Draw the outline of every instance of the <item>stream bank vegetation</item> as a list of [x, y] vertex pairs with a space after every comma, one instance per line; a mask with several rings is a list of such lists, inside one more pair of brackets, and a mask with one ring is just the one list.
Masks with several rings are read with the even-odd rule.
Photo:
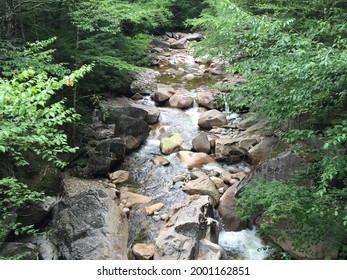
[[222, 58], [229, 65], [227, 71], [231, 73], [240, 73], [249, 82], [230, 87], [230, 93], [227, 97], [229, 105], [235, 111], [246, 106], [269, 120], [283, 141], [291, 145], [293, 152], [305, 158], [308, 164], [301, 174], [287, 183], [276, 181], [257, 181], [246, 186], [238, 202], [238, 212], [241, 219], [251, 219], [256, 212], [263, 216], [263, 221], [260, 226], [260, 231], [266, 238], [274, 240], [290, 240], [295, 250], [306, 253], [312, 253], [312, 246], [323, 245], [329, 248], [323, 258], [338, 257], [342, 259], [346, 258], [347, 224], [347, 89], [347, 42], [346, 33], [347, 3], [343, 1], [321, 0], [308, 1], [234, 0], [208, 0], [209, 8], [204, 10], [201, 17], [189, 22], [196, 27], [206, 29], [208, 36], [196, 46], [197, 54]]

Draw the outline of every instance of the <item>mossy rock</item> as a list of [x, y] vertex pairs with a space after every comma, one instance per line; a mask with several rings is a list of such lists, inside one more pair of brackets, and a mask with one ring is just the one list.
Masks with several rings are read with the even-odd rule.
[[183, 144], [183, 139], [182, 139], [180, 134], [178, 133], [173, 133], [167, 138], [163, 138], [161, 139], [160, 148], [162, 153], [165, 154], [170, 154], [172, 153]]

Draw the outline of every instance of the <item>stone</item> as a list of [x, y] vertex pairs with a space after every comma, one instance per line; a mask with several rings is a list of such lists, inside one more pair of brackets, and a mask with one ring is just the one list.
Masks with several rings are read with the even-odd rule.
[[144, 120], [150, 125], [154, 124], [158, 122], [160, 116], [160, 112], [159, 109], [153, 106], [149, 106], [141, 104], [134, 103], [130, 105], [132, 106], [143, 110], [147, 112], [147, 115], [145, 119]]
[[[218, 240], [219, 228], [219, 223], [214, 218], [212, 202], [208, 196], [193, 195], [187, 198], [182, 205], [176, 208], [170, 219], [168, 221], [161, 229], [158, 237], [156, 241], [156, 247], [154, 256], [154, 260], [193, 260], [198, 259], [199, 251], [199, 240], [206, 238], [211, 241]], [[214, 222], [210, 222], [212, 218]]]
[[248, 113], [242, 116], [242, 120], [237, 123], [237, 128], [241, 130], [245, 130], [254, 125], [259, 121], [255, 113]]
[[172, 153], [178, 148], [182, 145], [183, 141], [180, 134], [178, 133], [174, 133], [169, 136], [170, 137], [164, 138], [162, 138], [160, 142], [160, 148], [162, 153], [167, 155]]
[[201, 106], [205, 107], [209, 109], [214, 109], [216, 108], [215, 101], [216, 101], [218, 96], [218, 92], [209, 91], [205, 91], [203, 92], [199, 92], [197, 93], [196, 102]]
[[234, 185], [230, 187], [229, 187], [221, 197], [219, 203], [218, 208], [218, 212], [223, 222], [224, 227], [225, 231], [239, 231], [246, 228], [248, 223], [240, 221], [236, 216], [236, 195], [235, 197], [236, 190], [236, 186]]
[[167, 101], [170, 97], [176, 93], [176, 91], [170, 86], [163, 84], [157, 84], [157, 89], [152, 96], [153, 100], [160, 103], [163, 102]]
[[162, 214], [161, 216], [160, 214], [160, 219], [164, 221], [168, 221], [170, 217], [168, 214]]
[[224, 182], [225, 183], [231, 186], [231, 185], [235, 185], [234, 184], [239, 182], [239, 180], [233, 176], [233, 174], [226, 170], [224, 170], [221, 175], [221, 178]]
[[189, 81], [194, 79], [195, 78], [194, 74], [190, 73], [186, 75], [181, 79], [188, 80]]
[[152, 41], [151, 45], [157, 47], [164, 49], [167, 49], [171, 46], [166, 42], [164, 41], [159, 39], [159, 38], [154, 37]]
[[112, 183], [116, 184], [120, 183], [124, 183], [128, 181], [129, 179], [130, 173], [127, 171], [123, 170], [119, 170], [110, 174], [109, 177]]
[[170, 162], [167, 158], [160, 156], [158, 157], [157, 157], [153, 159], [152, 160], [154, 164], [162, 166], [166, 166], [170, 164]]
[[266, 138], [261, 141], [255, 146], [251, 148], [248, 152], [249, 158], [250, 158], [253, 165], [256, 166], [260, 163], [272, 157], [272, 152], [276, 146], [279, 142], [279, 139], [274, 137], [270, 137], [272, 138]]
[[153, 259], [154, 255], [155, 248], [155, 244], [139, 243], [137, 243], [133, 245], [132, 251], [134, 255], [137, 260], [149, 260]]
[[174, 177], [173, 176], [173, 181], [174, 183], [183, 181], [187, 179], [188, 175], [186, 174], [180, 174], [182, 175], [178, 175]]
[[150, 132], [150, 128], [147, 123], [143, 120], [130, 117], [122, 115], [115, 121], [115, 136], [123, 139], [126, 146], [127, 150], [133, 150], [139, 147], [142, 142], [146, 140]]
[[227, 163], [233, 163], [238, 162], [247, 158], [248, 157], [247, 150], [243, 149], [244, 148], [239, 147], [239, 138], [233, 138], [227, 135], [220, 135], [215, 141], [215, 158], [217, 161], [221, 161]]
[[182, 38], [178, 40], [176, 40], [172, 43], [170, 44], [170, 48], [175, 49], [183, 49], [187, 48], [186, 41], [187, 43], [187, 39], [186, 38]]
[[188, 167], [188, 168], [199, 167], [205, 164], [210, 163], [214, 163], [215, 161], [212, 157], [205, 153], [201, 153], [186, 151], [181, 151], [176, 154], [180, 161], [186, 163]]
[[146, 204], [152, 201], [153, 199], [150, 197], [135, 193], [125, 191], [121, 191], [120, 195], [120, 199], [123, 200], [127, 201], [125, 202], [132, 204], [130, 205]]
[[226, 186], [223, 180], [220, 178], [213, 176], [212, 177], [211, 175], [210, 180], [216, 185], [217, 189], [222, 188], [226, 188]]
[[160, 216], [155, 214], [155, 215], [152, 216], [152, 219], [157, 222], [159, 222], [161, 220]]
[[227, 122], [225, 114], [215, 109], [211, 110], [209, 110], [200, 114], [198, 121], [198, 125], [202, 128], [211, 128], [215, 126], [219, 127], [227, 124]]
[[213, 66], [214, 67], [210, 69], [211, 74], [216, 75], [221, 75], [226, 74], [224, 66], [220, 64], [216, 64]]
[[202, 33], [198, 32], [193, 32], [195, 33], [190, 33], [184, 36], [185, 39], [189, 41], [200, 41], [203, 37]]
[[146, 111], [140, 108], [134, 107], [129, 105], [124, 107], [117, 107], [112, 104], [106, 103], [101, 103], [101, 105], [100, 105], [102, 109], [98, 113], [100, 118], [104, 124], [114, 124], [121, 116], [125, 116], [141, 120], [145, 120], [148, 114]]
[[288, 182], [292, 177], [304, 167], [306, 163], [303, 159], [298, 156], [294, 155], [290, 149], [279, 154], [273, 158], [262, 163], [254, 172], [252, 177], [255, 179], [265, 178], [263, 179], [270, 181], [274, 179], [284, 182]]
[[197, 258], [197, 260], [227, 260], [228, 258], [226, 253], [223, 248], [219, 245], [210, 241], [209, 240], [204, 238], [199, 241], [199, 250]]
[[98, 141], [96, 146], [87, 148], [88, 159], [87, 162], [87, 168], [92, 175], [96, 176], [100, 176], [107, 175], [110, 169], [118, 163], [124, 160], [126, 151], [126, 146], [123, 139], [118, 138], [110, 138], [112, 139], [107, 139], [100, 141]]
[[194, 101], [194, 100], [192, 97], [188, 96], [186, 96], [180, 93], [176, 93], [169, 98], [168, 102], [167, 102], [169, 106], [173, 108], [184, 109], [191, 107]]
[[137, 101], [135, 100], [139, 100], [143, 99], [143, 96], [139, 93], [135, 93], [131, 98], [131, 99]]
[[156, 204], [149, 206], [144, 209], [145, 214], [148, 215], [153, 215], [154, 213], [155, 212], [160, 211], [164, 206], [164, 204], [162, 203], [156, 203]]
[[57, 247], [61, 258], [68, 260], [127, 260], [128, 226], [127, 217], [116, 204], [113, 198], [109, 196], [103, 191], [99, 189], [93, 189], [78, 194], [72, 197], [68, 197], [64, 199], [55, 206], [53, 210], [52, 227], [52, 241]]
[[195, 137], [194, 138], [192, 142], [193, 149], [198, 152], [209, 153], [211, 148], [210, 142], [208, 138], [208, 136], [206, 132], [202, 131]]
[[202, 195], [207, 195], [211, 197], [214, 206], [218, 205], [220, 194], [217, 189], [215, 184], [210, 179], [207, 175], [205, 176], [199, 177], [198, 179], [187, 182], [182, 188], [183, 191], [191, 195], [197, 194]]

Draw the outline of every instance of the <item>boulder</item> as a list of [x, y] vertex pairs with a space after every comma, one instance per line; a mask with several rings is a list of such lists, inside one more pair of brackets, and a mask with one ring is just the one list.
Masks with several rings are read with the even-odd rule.
[[212, 242], [207, 239], [204, 238], [199, 241], [199, 252], [197, 258], [199, 260], [227, 260], [228, 258], [226, 253], [222, 247], [217, 244]]
[[128, 171], [122, 170], [117, 170], [109, 175], [109, 177], [110, 179], [113, 184], [124, 183], [128, 181], [130, 173]]
[[147, 115], [145, 119], [144, 119], [147, 123], [151, 125], [157, 123], [159, 119], [160, 113], [159, 109], [153, 106], [149, 106], [141, 104], [134, 103], [130, 105], [137, 108], [139, 108], [146, 111], [147, 113]]
[[304, 165], [305, 165], [305, 161], [301, 158], [295, 155], [290, 151], [284, 151], [275, 157], [267, 161], [260, 164], [253, 174], [252, 178], [257, 179], [263, 178], [266, 180], [270, 181], [274, 179], [279, 181], [286, 182], [293, 177], [295, 173], [299, 172]]
[[253, 165], [256, 166], [263, 161], [272, 157], [272, 152], [276, 146], [279, 142], [279, 139], [274, 137], [270, 137], [272, 138], [265, 138], [259, 143], [253, 147], [248, 151], [248, 155]]
[[239, 147], [239, 143], [240, 139], [238, 138], [233, 138], [227, 135], [220, 135], [215, 141], [215, 159], [218, 161], [222, 161], [228, 163], [232, 163], [240, 161], [248, 157], [247, 151], [246, 149]]
[[116, 164], [120, 162], [125, 158], [126, 146], [123, 139], [118, 138], [105, 139], [107, 140], [98, 141], [95, 147], [87, 147], [88, 158], [87, 163], [87, 168], [92, 175], [97, 176], [107, 175], [110, 169]]
[[162, 138], [160, 142], [160, 148], [162, 153], [167, 155], [172, 153], [178, 148], [182, 145], [183, 141], [180, 134], [178, 133], [174, 133], [169, 136], [170, 137], [164, 138]]
[[109, 196], [103, 191], [99, 189], [93, 189], [78, 194], [72, 197], [68, 197], [56, 205], [53, 210], [52, 227], [52, 241], [57, 247], [61, 258], [69, 260], [127, 260], [128, 223], [126, 216], [116, 204], [113, 198]]
[[208, 196], [193, 195], [187, 198], [187, 200], [178, 208], [175, 211], [169, 220], [161, 229], [158, 237], [156, 241], [156, 247], [154, 257], [155, 260], [193, 260], [198, 259], [199, 251], [199, 241], [205, 238], [213, 242], [214, 241], [218, 242], [219, 224], [214, 218], [212, 202]]
[[225, 190], [227, 189], [227, 185], [224, 183], [223, 179], [213, 176], [211, 176], [210, 179], [215, 185], [217, 189], [223, 188], [221, 189]]
[[190, 181], [183, 186], [182, 189], [185, 192], [191, 195], [197, 194], [202, 195], [206, 195], [210, 196], [213, 202], [214, 207], [215, 206], [219, 203], [220, 194], [217, 189], [215, 184], [210, 179], [207, 175], [206, 176], [202, 176], [195, 180]]
[[94, 147], [88, 147], [87, 150], [88, 155], [87, 168], [92, 175], [97, 176], [107, 175], [109, 171], [115, 164], [120, 162], [124, 160], [125, 156], [126, 146], [123, 139], [118, 138], [112, 138], [97, 142], [97, 145]]
[[166, 166], [170, 164], [170, 162], [167, 158], [160, 156], [158, 157], [157, 157], [153, 159], [152, 160], [154, 164], [162, 166]]
[[99, 117], [102, 121], [103, 123], [110, 124], [114, 124], [120, 116], [126, 116], [137, 119], [144, 120], [145, 120], [148, 114], [147, 111], [143, 110], [143, 109], [131, 106], [121, 107], [117, 107], [110, 105], [106, 104], [102, 104], [102, 107], [101, 112], [97, 112], [99, 113]]
[[133, 245], [132, 251], [134, 255], [137, 260], [149, 260], [153, 259], [154, 255], [155, 248], [155, 244], [139, 243], [137, 243]]
[[215, 161], [212, 157], [205, 153], [192, 152], [188, 151], [181, 151], [177, 153], [177, 157], [181, 160], [179, 161], [185, 162], [188, 166], [188, 168], [197, 167], [199, 167], [205, 164], [215, 162]]
[[185, 39], [189, 41], [199, 41], [203, 38], [203, 34], [199, 32], [193, 32], [195, 33], [190, 33], [184, 36]]
[[155, 37], [154, 39], [153, 37], [153, 40], [151, 44], [152, 46], [157, 47], [164, 49], [167, 49], [171, 46], [168, 43], [160, 39]]
[[120, 199], [121, 201], [125, 201], [133, 205], [142, 204], [146, 204], [152, 201], [153, 199], [150, 197], [135, 193], [125, 191], [121, 191], [120, 195]]
[[215, 109], [211, 110], [209, 110], [200, 114], [198, 121], [198, 125], [202, 128], [211, 128], [214, 126], [219, 126], [219, 127], [224, 125], [228, 123], [227, 122], [225, 114]]
[[127, 150], [133, 150], [139, 147], [142, 142], [149, 136], [150, 128], [147, 123], [143, 120], [130, 117], [122, 115], [115, 122], [115, 136], [119, 137], [124, 140]]
[[152, 96], [153, 100], [157, 102], [164, 102], [168, 100], [172, 95], [176, 93], [176, 91], [170, 86], [163, 84], [157, 84], [157, 88], [156, 90]]
[[246, 228], [248, 223], [240, 221], [236, 216], [235, 209], [236, 211], [236, 185], [233, 185], [227, 189], [220, 199], [218, 207], [218, 212], [223, 222], [224, 227], [225, 231], [239, 231]]
[[183, 49], [187, 48], [187, 44], [186, 46], [187, 39], [185, 38], [181, 38], [181, 39], [173, 41], [170, 45], [171, 48], [174, 49]]
[[202, 131], [192, 140], [193, 149], [198, 152], [209, 153], [211, 148], [210, 142], [208, 138], [208, 134], [206, 132]]
[[194, 100], [192, 97], [188, 96], [186, 96], [180, 93], [176, 93], [170, 97], [167, 103], [170, 107], [175, 108], [183, 109], [191, 107], [194, 101]]
[[216, 101], [218, 96], [218, 92], [209, 91], [206, 91], [202, 92], [198, 92], [197, 95], [196, 102], [201, 106], [205, 107], [209, 109], [214, 109], [216, 108], [215, 101]]

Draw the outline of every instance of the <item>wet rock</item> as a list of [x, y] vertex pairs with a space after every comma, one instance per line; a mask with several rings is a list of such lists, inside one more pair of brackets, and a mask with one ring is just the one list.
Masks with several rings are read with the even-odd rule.
[[161, 210], [164, 206], [164, 204], [162, 203], [156, 203], [156, 204], [149, 206], [144, 209], [145, 214], [148, 215], [152, 215], [156, 212]]
[[66, 198], [55, 206], [53, 210], [52, 229], [52, 240], [57, 247], [60, 254], [61, 258], [69, 260], [123, 260], [127, 259], [127, 251], [128, 225], [126, 216], [116, 204], [112, 197], [108, 196], [105, 192], [99, 189], [94, 189]]
[[162, 138], [160, 142], [160, 148], [162, 153], [167, 155], [172, 153], [178, 148], [182, 145], [183, 141], [180, 134], [178, 133], [174, 133], [169, 136], [170, 137], [164, 138]]
[[168, 100], [172, 95], [176, 93], [176, 91], [170, 86], [162, 84], [157, 84], [157, 88], [155, 92], [152, 96], [153, 100], [157, 102], [164, 102]]
[[185, 192], [191, 195], [197, 194], [202, 195], [206, 195], [210, 196], [213, 201], [213, 205], [215, 206], [219, 203], [220, 194], [217, 189], [215, 184], [210, 179], [207, 175], [205, 176], [199, 177], [198, 179], [190, 181], [183, 186], [182, 189]]
[[127, 171], [123, 170], [119, 170], [110, 174], [109, 177], [110, 179], [113, 184], [124, 183], [128, 181], [130, 173]]
[[215, 109], [214, 109], [212, 110], [211, 110], [201, 113], [198, 120], [198, 125], [202, 128], [211, 128], [215, 126], [217, 126], [219, 127], [224, 125], [228, 123], [227, 122], [225, 114]]
[[120, 195], [120, 199], [132, 204], [133, 205], [142, 204], [146, 204], [152, 201], [153, 199], [150, 197], [135, 193], [125, 191], [121, 191]]
[[197, 167], [201, 166], [208, 163], [212, 163], [216, 161], [206, 153], [201, 153], [186, 151], [181, 151], [177, 153], [177, 157], [179, 158], [181, 162], [185, 162], [188, 166], [188, 168]]
[[154, 164], [162, 166], [166, 166], [170, 164], [170, 161], [164, 157], [160, 156], [158, 157], [157, 157], [152, 160]]
[[153, 106], [148, 106], [141, 104], [134, 103], [130, 105], [137, 108], [139, 108], [146, 111], [147, 113], [147, 115], [145, 119], [144, 119], [149, 125], [157, 123], [159, 119], [160, 113], [159, 109]]
[[137, 260], [149, 260], [153, 259], [154, 255], [155, 248], [155, 244], [139, 243], [137, 243], [133, 245], [132, 251], [134, 255]]
[[253, 165], [256, 166], [263, 161], [272, 157], [271, 153], [279, 142], [278, 138], [271, 137], [273, 138], [266, 138], [264, 139], [259, 143], [248, 151], [249, 158], [250, 158]]
[[199, 242], [199, 252], [197, 258], [199, 260], [227, 260], [228, 258], [226, 253], [222, 247], [217, 244], [212, 242], [207, 239], [201, 239]]
[[180, 207], [176, 209], [169, 221], [162, 227], [156, 242], [156, 248], [154, 256], [154, 260], [193, 260], [198, 258], [199, 250], [199, 241], [204, 238], [218, 240], [219, 229], [217, 220], [213, 224], [209, 219], [214, 219], [213, 212], [213, 206], [209, 197], [205, 196], [193, 195], [188, 198]]
[[210, 146], [210, 142], [208, 138], [208, 136], [206, 132], [202, 131], [192, 140], [193, 149], [198, 152], [209, 153], [211, 148]]
[[218, 207], [218, 212], [223, 222], [224, 227], [225, 231], [239, 231], [246, 228], [248, 223], [240, 221], [236, 216], [236, 195], [235, 197], [236, 191], [236, 186], [234, 185], [227, 189], [220, 199]]
[[142, 142], [146, 140], [150, 132], [150, 128], [147, 123], [143, 120], [130, 117], [123, 115], [116, 120], [115, 125], [115, 136], [123, 139], [126, 146], [127, 150], [133, 150], [139, 147]]
[[191, 107], [194, 101], [194, 100], [192, 97], [183, 95], [184, 94], [176, 93], [170, 97], [168, 101], [168, 105], [173, 108], [185, 109]]

